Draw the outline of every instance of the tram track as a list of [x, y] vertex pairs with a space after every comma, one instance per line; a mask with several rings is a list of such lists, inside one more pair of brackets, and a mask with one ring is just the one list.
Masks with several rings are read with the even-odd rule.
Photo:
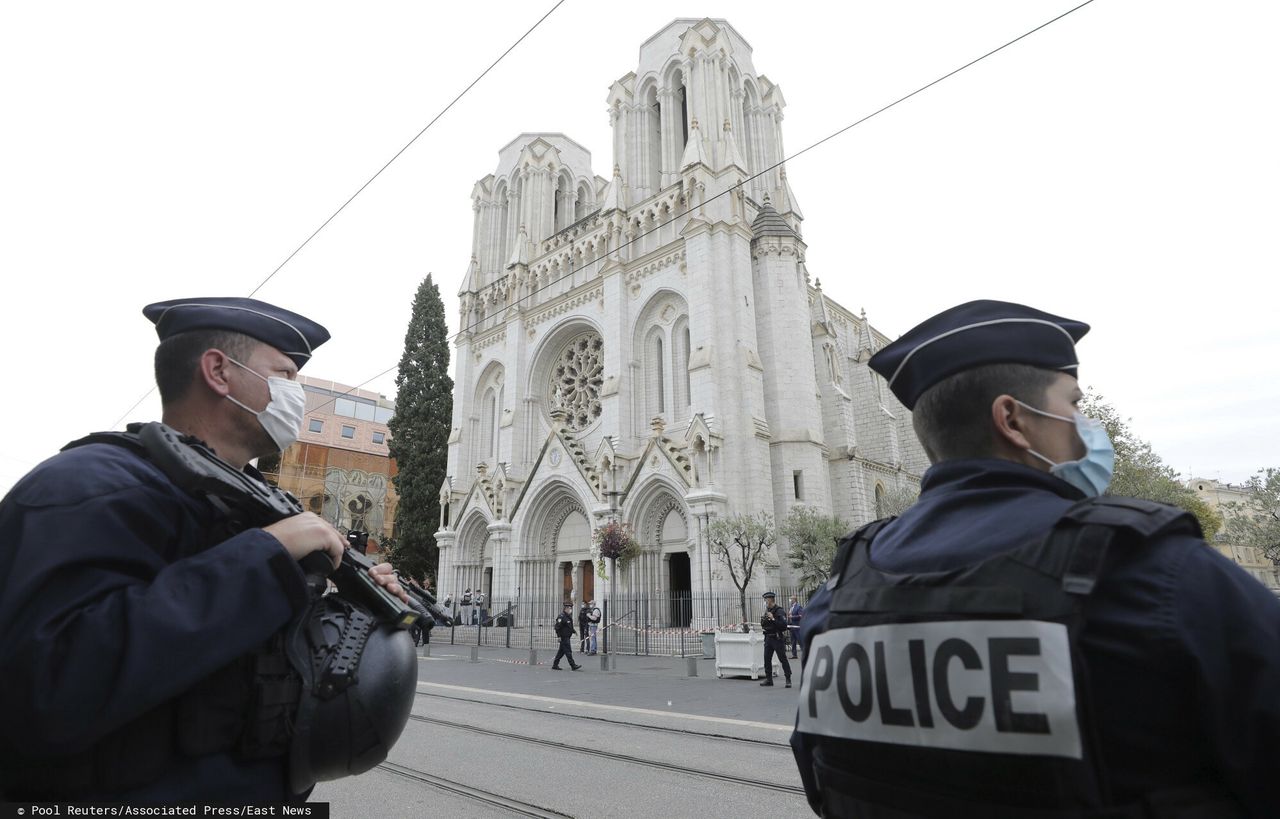
[[504, 796], [497, 793], [431, 774], [412, 767], [392, 762], [384, 762], [376, 767], [385, 772], [427, 785], [431, 787], [522, 815], [544, 819], [572, 819], [571, 815], [552, 810], [535, 804]]
[[518, 711], [533, 714], [553, 716], [616, 725], [643, 730], [739, 743], [760, 746], [773, 747], [790, 751], [789, 743], [735, 736], [733, 735], [638, 723], [603, 717], [569, 713], [564, 711], [531, 708], [510, 704], [428, 692], [418, 691], [417, 696], [454, 701], [474, 705], [481, 705]]
[[472, 724], [410, 714], [410, 720], [503, 739], [513, 740], [592, 757], [639, 765], [665, 771], [699, 778], [715, 780], [741, 786], [775, 791], [796, 795], [804, 795], [803, 787], [747, 778], [629, 755], [592, 748], [588, 748], [568, 743], [488, 728]]

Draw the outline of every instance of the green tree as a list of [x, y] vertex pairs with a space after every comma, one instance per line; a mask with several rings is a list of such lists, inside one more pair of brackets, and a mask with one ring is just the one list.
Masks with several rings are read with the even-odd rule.
[[802, 505], [791, 508], [779, 529], [780, 533], [788, 542], [787, 560], [804, 588], [816, 588], [828, 579], [835, 555], [838, 540], [849, 531], [849, 526], [835, 516], [826, 515], [816, 508]]
[[437, 287], [429, 273], [416, 292], [396, 380], [397, 390], [395, 413], [388, 424], [392, 436], [389, 443], [390, 454], [396, 463], [397, 473], [393, 479], [399, 498], [391, 560], [399, 570], [415, 577], [435, 576], [438, 562], [438, 548], [433, 537], [440, 523], [439, 491], [444, 481], [447, 461], [447, 443], [451, 421], [453, 384], [448, 372], [450, 356], [444, 306]]
[[1140, 498], [1178, 506], [1193, 514], [1199, 521], [1206, 539], [1211, 539], [1223, 525], [1222, 516], [1209, 504], [1198, 496], [1181, 481], [1177, 472], [1165, 463], [1148, 442], [1140, 438], [1130, 428], [1127, 421], [1103, 396], [1089, 391], [1080, 405], [1081, 413], [1102, 423], [1111, 439], [1115, 452], [1115, 472], [1107, 494]]
[[1243, 503], [1233, 502], [1226, 505], [1227, 511], [1225, 530], [1228, 539], [1241, 545], [1258, 548], [1274, 563], [1280, 564], [1280, 469], [1268, 468], [1251, 477], [1244, 485], [1248, 495]]
[[894, 516], [899, 516], [915, 503], [919, 496], [918, 487], [908, 484], [903, 486], [887, 489], [883, 493], [878, 503], [877, 515], [881, 517]]
[[742, 622], [748, 622], [746, 591], [757, 571], [764, 568], [775, 568], [779, 565], [773, 557], [773, 547], [776, 542], [777, 532], [772, 515], [763, 512], [756, 514], [740, 514], [712, 521], [706, 532], [711, 553], [728, 571], [731, 580], [739, 592]]

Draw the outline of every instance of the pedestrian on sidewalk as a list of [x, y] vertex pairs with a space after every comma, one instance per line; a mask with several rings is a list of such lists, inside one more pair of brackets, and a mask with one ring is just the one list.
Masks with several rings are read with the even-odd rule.
[[588, 618], [589, 607], [585, 601], [580, 608], [577, 619], [578, 623], [579, 649], [580, 653], [585, 654], [589, 653], [588, 643], [589, 639], [589, 623]]
[[772, 591], [762, 594], [766, 604], [766, 612], [761, 618], [761, 625], [764, 632], [764, 667], [766, 678], [760, 685], [768, 687], [773, 686], [773, 656], [776, 654], [781, 663], [785, 678], [785, 687], [791, 688], [791, 669], [786, 655], [787, 614], [781, 607], [776, 605], [776, 596]]
[[551, 666], [552, 670], [561, 670], [559, 663], [562, 657], [566, 658], [572, 670], [577, 671], [581, 670], [581, 666], [575, 662], [572, 653], [570, 640], [575, 633], [571, 602], [565, 601], [562, 612], [555, 622], [554, 629], [560, 643], [559, 648]]
[[798, 631], [801, 620], [803, 616], [804, 607], [800, 604], [797, 595], [792, 595], [790, 608], [788, 613], [789, 629], [789, 633], [791, 644], [791, 658], [797, 658]]
[[598, 646], [597, 641], [598, 628], [602, 618], [601, 610], [595, 606], [594, 599], [588, 601], [586, 608], [588, 612], [587, 622], [589, 630], [588, 649], [587, 653], [590, 655], [596, 655]]
[[485, 626], [488, 618], [488, 612], [485, 594], [481, 591], [477, 591], [475, 598], [475, 614], [473, 617], [473, 622], [481, 626]]
[[461, 625], [468, 625], [471, 623], [472, 601], [472, 596], [471, 589], [467, 588], [464, 592], [461, 602]]

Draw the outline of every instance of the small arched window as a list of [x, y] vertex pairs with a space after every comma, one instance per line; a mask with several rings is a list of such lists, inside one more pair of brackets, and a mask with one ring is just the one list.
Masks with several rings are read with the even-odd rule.
[[666, 410], [665, 391], [664, 345], [660, 328], [654, 327], [647, 337], [645, 347], [645, 403], [647, 416], [644, 421], [663, 414]]
[[677, 419], [682, 419], [688, 416], [691, 401], [689, 375], [689, 353], [690, 335], [686, 317], [682, 317], [676, 322], [672, 337], [672, 361], [671, 366], [673, 386], [673, 402], [672, 411]]
[[481, 438], [480, 443], [482, 455], [491, 459], [495, 454], [497, 425], [496, 421], [497, 403], [495, 390], [490, 388], [485, 391], [482, 403], [481, 418]]

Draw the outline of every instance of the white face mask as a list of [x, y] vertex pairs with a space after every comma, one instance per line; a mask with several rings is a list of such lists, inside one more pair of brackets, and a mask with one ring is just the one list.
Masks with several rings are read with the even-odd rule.
[[305, 392], [301, 384], [282, 377], [265, 377], [243, 364], [228, 356], [228, 360], [267, 383], [269, 388], [270, 399], [268, 405], [259, 413], [228, 394], [228, 399], [238, 406], [255, 415], [261, 425], [282, 453], [299, 438], [305, 411]]

